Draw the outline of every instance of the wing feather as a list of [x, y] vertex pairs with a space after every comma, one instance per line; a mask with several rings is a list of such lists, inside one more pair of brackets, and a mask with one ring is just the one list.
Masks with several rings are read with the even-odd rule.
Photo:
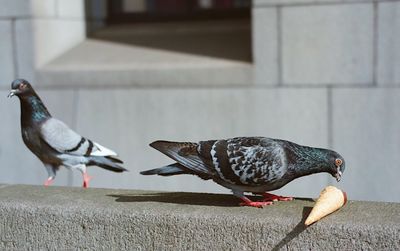
[[287, 168], [284, 151], [281, 145], [273, 139], [265, 138], [252, 137], [250, 138], [234, 138], [228, 140], [228, 156], [230, 165], [233, 171], [243, 184], [256, 185], [268, 183], [281, 178], [285, 173]]
[[54, 118], [50, 118], [42, 124], [40, 132], [41, 137], [47, 144], [58, 152], [68, 154], [80, 156], [116, 156], [117, 154], [113, 151], [97, 143], [83, 137], [71, 129], [63, 122]]

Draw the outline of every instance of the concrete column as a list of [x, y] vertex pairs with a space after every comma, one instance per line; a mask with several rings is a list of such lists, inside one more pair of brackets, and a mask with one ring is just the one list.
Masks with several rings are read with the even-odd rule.
[[26, 78], [32, 81], [35, 77], [35, 71], [80, 42], [84, 40], [85, 36], [84, 7], [84, 0], [78, 0], [71, 1], [67, 0], [16, 0], [14, 1], [0, 1], [2, 7], [0, 11], [0, 31], [2, 35], [2, 40], [0, 43], [0, 62], [2, 66], [0, 70], [0, 86], [8, 86], [11, 81], [18, 77]]

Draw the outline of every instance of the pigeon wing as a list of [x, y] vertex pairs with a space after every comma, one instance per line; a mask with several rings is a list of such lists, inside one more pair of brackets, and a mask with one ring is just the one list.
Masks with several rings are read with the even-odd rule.
[[221, 140], [214, 143], [211, 154], [213, 158], [213, 162], [216, 170], [221, 179], [232, 184], [241, 185], [260, 185], [273, 182], [280, 179], [285, 174], [287, 166], [285, 159], [284, 151], [281, 145], [272, 139], [259, 137], [243, 137], [239, 138], [234, 138], [226, 140]]
[[71, 129], [63, 122], [54, 118], [50, 118], [41, 125], [40, 131], [40, 135], [43, 140], [51, 147], [57, 151], [63, 153], [80, 156], [116, 156], [115, 152], [102, 146], [99, 144], [83, 137]]

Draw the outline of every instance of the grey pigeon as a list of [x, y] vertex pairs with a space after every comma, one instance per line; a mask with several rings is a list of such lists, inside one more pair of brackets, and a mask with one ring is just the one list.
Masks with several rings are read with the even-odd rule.
[[[233, 194], [242, 200], [241, 205], [259, 207], [272, 204], [276, 200], [290, 200], [294, 198], [274, 195], [266, 192], [278, 189], [297, 178], [316, 173], [325, 172], [329, 173], [339, 181], [345, 169], [345, 163], [343, 157], [332, 150], [302, 146], [288, 141], [263, 137], [239, 137], [223, 140], [200, 141], [199, 143], [158, 141], [153, 142], [149, 145], [158, 150], [177, 162], [163, 167], [140, 172], [144, 175], [155, 175], [168, 176], [182, 174], [189, 174], [196, 175], [205, 180], [211, 179], [215, 182], [227, 188], [232, 190]], [[244, 191], [263, 195], [264, 201], [252, 201], [244, 195]]]
[[50, 185], [56, 176], [56, 173], [62, 165], [68, 168], [79, 170], [83, 176], [83, 187], [88, 187], [88, 183], [91, 178], [87, 173], [86, 168], [88, 166], [95, 165], [111, 171], [118, 172], [126, 171], [126, 169], [120, 166], [123, 162], [117, 158], [115, 152], [104, 147], [99, 144], [81, 136], [71, 129], [63, 122], [52, 117], [45, 106], [28, 81], [21, 79], [17, 79], [10, 84], [12, 89], [8, 97], [18, 96], [21, 106], [21, 125], [22, 137], [25, 144], [44, 164], [48, 173], [48, 178], [45, 182], [45, 186]]

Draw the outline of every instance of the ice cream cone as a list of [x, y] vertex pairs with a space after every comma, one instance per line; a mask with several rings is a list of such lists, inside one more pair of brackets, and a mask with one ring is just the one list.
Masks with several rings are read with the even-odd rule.
[[316, 202], [316, 203], [311, 212], [305, 221], [305, 225], [308, 226], [337, 210], [343, 206], [346, 203], [347, 199], [346, 193], [337, 188], [333, 186], [328, 186], [321, 192], [319, 197]]

